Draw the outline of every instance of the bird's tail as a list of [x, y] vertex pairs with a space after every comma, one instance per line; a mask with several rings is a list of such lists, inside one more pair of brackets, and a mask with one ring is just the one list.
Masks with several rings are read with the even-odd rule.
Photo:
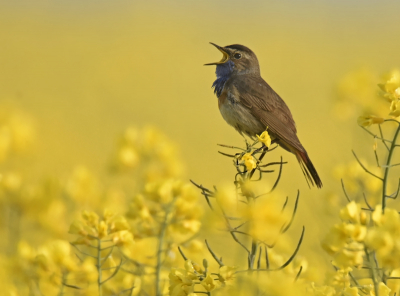
[[297, 150], [294, 154], [296, 155], [297, 159], [298, 160], [304, 175], [305, 176], [308, 183], [319, 188], [323, 187], [322, 186], [322, 183], [320, 178], [306, 151], [301, 151]]

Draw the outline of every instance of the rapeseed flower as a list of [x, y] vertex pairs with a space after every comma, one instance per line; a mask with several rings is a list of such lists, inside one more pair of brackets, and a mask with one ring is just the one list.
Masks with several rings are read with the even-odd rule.
[[389, 75], [390, 78], [384, 83], [382, 84], [378, 84], [378, 85], [384, 93], [383, 94], [384, 97], [389, 101], [397, 100], [400, 99], [400, 72], [398, 69], [394, 69]]
[[221, 284], [228, 285], [233, 284], [233, 280], [235, 279], [235, 273], [237, 269], [237, 267], [229, 266], [224, 266], [226, 265], [219, 267], [218, 279]]
[[383, 120], [385, 119], [371, 115], [367, 116], [359, 116], [357, 122], [360, 126], [367, 127], [372, 125], [373, 124], [381, 124], [385, 121]]
[[206, 274], [208, 275], [201, 281], [201, 285], [205, 288], [205, 290], [209, 292], [215, 289], [217, 286], [216, 282], [214, 280], [210, 274]]
[[400, 100], [393, 100], [391, 103], [390, 107], [390, 111], [389, 115], [395, 117], [396, 117], [400, 116]]
[[270, 147], [271, 143], [271, 138], [268, 132], [267, 131], [266, 129], [260, 136], [258, 134], [257, 137], [259, 141], [259, 142], [263, 143], [266, 147]]
[[256, 168], [257, 166], [257, 162], [256, 160], [251, 153], [245, 153], [241, 158], [241, 163], [243, 163], [248, 171], [249, 171]]

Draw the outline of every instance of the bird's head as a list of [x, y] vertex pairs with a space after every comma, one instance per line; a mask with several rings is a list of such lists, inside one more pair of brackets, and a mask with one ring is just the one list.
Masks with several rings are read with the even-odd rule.
[[259, 74], [260, 70], [258, 60], [255, 54], [248, 48], [242, 45], [236, 44], [223, 47], [217, 45], [213, 43], [210, 43], [214, 46], [223, 54], [221, 61], [212, 63], [204, 64], [207, 65], [217, 65], [217, 76], [219, 71], [224, 72], [229, 71], [231, 75], [233, 73], [242, 74], [251, 73], [255, 73]]

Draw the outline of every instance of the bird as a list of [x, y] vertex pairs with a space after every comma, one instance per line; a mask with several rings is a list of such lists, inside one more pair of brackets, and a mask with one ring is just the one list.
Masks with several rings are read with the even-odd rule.
[[287, 105], [283, 100], [270, 86], [261, 76], [259, 63], [257, 57], [254, 52], [244, 45], [235, 44], [222, 47], [210, 42], [214, 46], [224, 55], [219, 62], [209, 63], [204, 65], [216, 65], [216, 79], [212, 85], [212, 87], [218, 99], [218, 106], [222, 116], [227, 123], [233, 127], [242, 135], [246, 135], [253, 138], [267, 130], [271, 138], [273, 143], [277, 143], [281, 147], [295, 155], [300, 165], [307, 182], [318, 188], [322, 188], [322, 182], [313, 164], [310, 159], [306, 150], [301, 143], [297, 135], [296, 125], [292, 115]]

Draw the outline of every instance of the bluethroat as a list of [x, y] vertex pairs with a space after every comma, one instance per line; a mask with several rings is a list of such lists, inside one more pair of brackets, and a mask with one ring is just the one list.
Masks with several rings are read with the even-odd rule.
[[232, 126], [241, 134], [253, 138], [257, 135], [259, 135], [268, 128], [268, 132], [273, 142], [295, 155], [308, 182], [320, 188], [323, 186], [319, 176], [306, 151], [299, 140], [294, 120], [288, 107], [278, 94], [263, 79], [260, 74], [260, 69], [257, 57], [250, 49], [242, 45], [237, 44], [221, 47], [211, 42], [223, 55], [222, 60], [218, 62], [206, 64], [207, 65], [216, 65], [216, 74], [217, 78], [212, 85], [214, 92], [218, 98], [218, 104], [220, 112], [227, 123]]

